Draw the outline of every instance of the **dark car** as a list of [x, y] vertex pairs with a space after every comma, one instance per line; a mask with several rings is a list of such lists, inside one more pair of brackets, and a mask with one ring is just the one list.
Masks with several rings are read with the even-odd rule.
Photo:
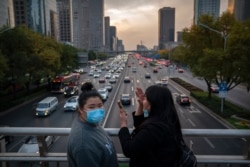
[[146, 73], [145, 76], [145, 78], [149, 78], [147, 79], [151, 78], [151, 77], [150, 73]]
[[176, 102], [180, 104], [181, 105], [190, 105], [191, 103], [191, 98], [184, 94], [179, 94], [176, 98]]
[[113, 88], [114, 87], [110, 84], [106, 84], [105, 87], [108, 91], [109, 92], [111, 92]]
[[69, 86], [71, 87], [66, 87], [64, 92], [64, 96], [67, 97], [73, 96], [74, 95], [78, 95], [79, 91], [78, 87], [76, 86]]
[[124, 79], [124, 83], [130, 83], [130, 77], [129, 76], [125, 76]]
[[158, 73], [158, 69], [157, 68], [153, 68], [153, 73]]
[[99, 83], [105, 83], [105, 77], [104, 79], [103, 77], [99, 79]]
[[130, 94], [122, 94], [120, 98], [121, 103], [124, 105], [130, 105], [131, 103], [131, 99]]

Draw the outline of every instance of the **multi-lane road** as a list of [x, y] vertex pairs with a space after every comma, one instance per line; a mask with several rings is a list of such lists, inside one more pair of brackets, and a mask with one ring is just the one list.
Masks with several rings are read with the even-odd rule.
[[[0, 120], [1, 124], [13, 127], [64, 127], [68, 128], [71, 127], [72, 121], [77, 116], [76, 112], [66, 112], [62, 109], [66, 99], [62, 94], [52, 94], [48, 93], [41, 97], [37, 97], [37, 98], [24, 104], [17, 108], [0, 116]], [[153, 73], [152, 67], [148, 66], [145, 68], [141, 65], [139, 65], [137, 59], [130, 57], [127, 63], [137, 67], [137, 72], [132, 72], [131, 67], [126, 66], [121, 73], [119, 78], [116, 84], [113, 84], [113, 90], [109, 93], [109, 97], [104, 105], [107, 113], [105, 120], [103, 122], [103, 127], [108, 128], [119, 128], [119, 115], [117, 101], [122, 93], [130, 93], [133, 102], [128, 106], [124, 106], [129, 114], [128, 121], [130, 129], [133, 127], [131, 112], [134, 111], [137, 105], [134, 90], [137, 86], [141, 87], [145, 90], [149, 86], [156, 83], [155, 81], [167, 76], [167, 67], [160, 68], [158, 73]], [[235, 139], [213, 138], [204, 137], [202, 138], [190, 138], [185, 138], [186, 142], [191, 146], [196, 154], [203, 155], [242, 155], [242, 148], [245, 142], [245, 139]], [[224, 129], [229, 128], [219, 120], [213, 116], [201, 106], [193, 102], [190, 107], [184, 106], [180, 106], [179, 104], [175, 104], [180, 118], [181, 124], [183, 129]], [[49, 116], [44, 118], [36, 117], [33, 106], [36, 103], [46, 96], [56, 96], [59, 100], [59, 106], [55, 112]], [[49, 151], [54, 152], [66, 152], [67, 137], [56, 137], [56, 141]], [[16, 136], [14, 142], [7, 146], [7, 151], [16, 152], [21, 145], [24, 137], [22, 136]], [[177, 94], [186, 92], [173, 82], [169, 82], [168, 86], [172, 93], [174, 100]], [[86, 73], [81, 75], [81, 80], [88, 78], [94, 83], [97, 89], [104, 87], [105, 83], [99, 83], [98, 78], [94, 78]], [[118, 154], [122, 152], [119, 141], [117, 137], [113, 137]], [[190, 74], [185, 72], [181, 74], [174, 73], [173, 75], [184, 78], [188, 78]], [[124, 76], [128, 76], [132, 79], [130, 83], [123, 83]], [[145, 78], [145, 73], [150, 73], [152, 78]], [[101, 78], [106, 74], [106, 70], [101, 73]]]

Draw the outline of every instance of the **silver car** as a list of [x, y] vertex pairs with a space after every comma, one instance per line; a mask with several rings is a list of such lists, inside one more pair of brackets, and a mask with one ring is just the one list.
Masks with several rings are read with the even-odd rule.
[[68, 99], [67, 100], [64, 106], [64, 111], [76, 111], [78, 108], [78, 102], [79, 96], [73, 96]]

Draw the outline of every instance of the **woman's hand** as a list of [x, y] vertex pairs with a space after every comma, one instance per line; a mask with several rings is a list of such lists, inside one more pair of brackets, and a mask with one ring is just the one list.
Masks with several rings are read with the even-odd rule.
[[128, 115], [126, 111], [125, 112], [124, 108], [119, 108], [120, 123], [121, 127], [120, 125], [121, 129], [123, 127], [127, 127], [127, 119]]
[[143, 102], [144, 98], [145, 100], [145, 95], [143, 91], [140, 87], [136, 87], [135, 93], [137, 98], [137, 100], [140, 106], [141, 104], [142, 106]]
[[143, 114], [143, 102], [145, 98], [145, 95], [143, 91], [140, 87], [136, 87], [135, 93], [136, 95], [137, 101], [139, 105], [135, 113], [135, 115], [138, 115], [136, 116], [141, 115]]

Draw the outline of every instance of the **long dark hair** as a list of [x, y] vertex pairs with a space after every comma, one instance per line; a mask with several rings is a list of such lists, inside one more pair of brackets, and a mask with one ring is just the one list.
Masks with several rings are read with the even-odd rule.
[[81, 108], [85, 105], [87, 100], [92, 97], [100, 97], [98, 98], [102, 99], [101, 95], [98, 92], [94, 87], [94, 86], [91, 82], [87, 82], [83, 84], [81, 88], [81, 92], [82, 91], [79, 97], [78, 102], [80, 108]]
[[179, 119], [173, 100], [172, 94], [170, 90], [167, 87], [163, 86], [155, 85], [151, 85], [153, 86], [150, 86], [146, 89], [145, 94], [149, 103], [151, 104], [150, 115], [150, 117], [154, 119], [159, 120], [165, 123], [168, 127], [173, 128], [174, 128], [176, 132], [181, 139], [183, 138], [182, 136], [181, 127]]

